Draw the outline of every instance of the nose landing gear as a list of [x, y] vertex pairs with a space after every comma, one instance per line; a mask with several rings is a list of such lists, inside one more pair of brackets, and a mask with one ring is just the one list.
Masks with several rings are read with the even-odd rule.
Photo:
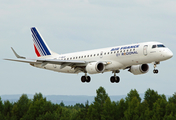
[[159, 70], [158, 72], [158, 69], [155, 69], [157, 64], [159, 64], [159, 62], [157, 63], [156, 61], [154, 64], [154, 68], [153, 72], [154, 74], [158, 74]]

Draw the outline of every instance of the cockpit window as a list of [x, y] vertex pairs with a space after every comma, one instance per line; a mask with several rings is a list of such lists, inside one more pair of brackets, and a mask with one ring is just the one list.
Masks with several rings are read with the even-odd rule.
[[165, 47], [164, 45], [160, 44], [157, 45], [158, 48]]
[[152, 48], [162, 48], [166, 47], [162, 44], [157, 44], [159, 45], [153, 45]]
[[152, 48], [156, 48], [156, 45], [153, 45]]

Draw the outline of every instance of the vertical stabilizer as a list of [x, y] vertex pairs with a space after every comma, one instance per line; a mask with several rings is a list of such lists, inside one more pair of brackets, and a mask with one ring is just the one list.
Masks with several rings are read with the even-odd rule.
[[31, 30], [33, 39], [35, 52], [38, 57], [47, 56], [52, 54], [51, 50], [49, 48], [46, 43], [37, 29], [38, 28], [32, 27]]

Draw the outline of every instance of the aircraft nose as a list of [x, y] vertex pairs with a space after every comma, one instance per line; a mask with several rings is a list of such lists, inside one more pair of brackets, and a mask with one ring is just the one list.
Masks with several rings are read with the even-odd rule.
[[173, 57], [173, 55], [172, 51], [168, 50], [166, 55], [168, 59]]

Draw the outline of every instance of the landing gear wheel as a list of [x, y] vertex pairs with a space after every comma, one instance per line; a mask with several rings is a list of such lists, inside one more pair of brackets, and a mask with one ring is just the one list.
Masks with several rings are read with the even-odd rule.
[[153, 71], [154, 74], [157, 74], [158, 72], [157, 68], [156, 70], [155, 68]]
[[88, 82], [88, 84], [91, 80], [91, 77], [89, 76], [83, 76], [82, 75], [81, 80], [83, 83]]
[[82, 75], [81, 80], [83, 83], [86, 81], [86, 77], [84, 76], [83, 77]]
[[115, 81], [115, 77], [113, 76], [112, 75], [110, 79], [111, 83], [114, 83]]
[[115, 81], [117, 83], [121, 82], [120, 81], [120, 79], [117, 75]]
[[86, 82], [88, 82], [88, 84], [91, 80], [90, 76], [87, 76]]
[[120, 78], [117, 76], [111, 76], [110, 81], [111, 83], [115, 83], [113, 82], [119, 83], [120, 82]]

